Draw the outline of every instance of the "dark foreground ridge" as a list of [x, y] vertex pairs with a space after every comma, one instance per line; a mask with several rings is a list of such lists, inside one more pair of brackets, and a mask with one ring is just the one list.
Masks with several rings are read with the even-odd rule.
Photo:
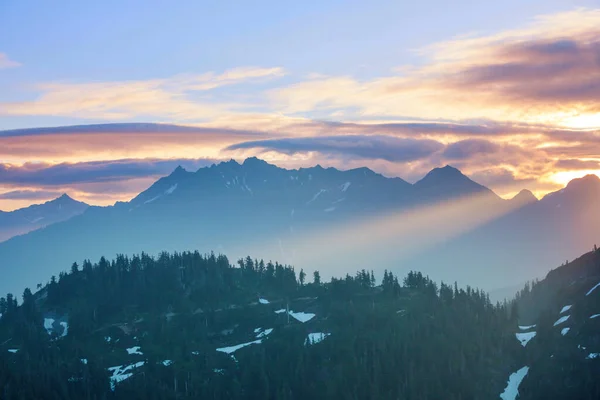
[[[250, 399], [497, 399], [502, 392], [506, 400], [517, 389], [521, 399], [573, 398], [596, 399], [600, 393], [599, 369], [600, 319], [592, 316], [600, 312], [600, 252], [595, 252], [550, 273], [546, 279], [523, 291], [516, 302], [493, 305], [481, 290], [438, 284], [414, 271], [401, 280], [386, 271], [379, 286], [373, 273], [365, 270], [323, 283], [317, 271], [311, 279], [289, 266], [245, 258], [233, 266], [225, 256], [188, 253], [161, 254], [157, 259], [144, 255], [76, 265], [33, 294], [26, 289], [20, 306], [12, 294], [0, 300], [0, 393], [3, 399], [156, 399], [183, 398]], [[574, 278], [561, 284], [553, 277], [563, 274]]]

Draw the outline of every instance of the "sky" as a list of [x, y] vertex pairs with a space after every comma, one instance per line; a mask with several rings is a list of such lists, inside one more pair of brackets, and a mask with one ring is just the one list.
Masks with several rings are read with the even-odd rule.
[[[65, 192], [89, 204], [108, 205], [120, 200], [128, 200], [179, 165], [191, 170], [223, 160], [257, 156], [283, 167], [331, 166], [345, 169], [364, 166], [414, 183], [434, 167], [450, 164], [507, 199], [526, 187], [540, 197], [565, 185], [569, 180], [591, 173], [600, 174], [600, 9], [596, 1], [537, 0], [529, 1], [476, 2], [429, 0], [416, 2], [376, 1], [233, 2], [229, 1], [75, 1], [7, 0], [0, 2], [0, 210], [7, 211], [48, 200]], [[171, 124], [190, 128], [144, 125], [140, 123]], [[108, 127], [86, 126], [92, 124], [119, 124]]]

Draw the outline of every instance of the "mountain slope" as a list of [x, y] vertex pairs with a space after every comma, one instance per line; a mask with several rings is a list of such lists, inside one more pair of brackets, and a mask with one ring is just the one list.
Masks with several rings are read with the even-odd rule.
[[386, 178], [366, 168], [343, 171], [318, 166], [293, 170], [282, 169], [252, 157], [241, 164], [232, 160], [192, 172], [179, 168], [128, 202], [119, 202], [113, 207], [93, 207], [81, 215], [0, 244], [0, 293], [21, 292], [25, 286], [34, 287], [44, 278], [58, 273], [76, 260], [142, 252], [181, 251], [195, 248], [240, 256], [251, 252], [267, 259], [279, 259], [310, 271], [319, 268], [325, 277], [364, 267], [375, 260], [380, 275], [385, 265], [394, 265], [394, 272], [404, 274], [410, 269], [420, 270], [437, 279], [475, 285], [489, 289], [512, 286], [543, 274], [547, 268], [589, 250], [600, 237], [600, 214], [596, 209], [600, 191], [599, 180], [591, 177], [571, 183], [563, 190], [537, 201], [525, 192], [511, 200], [504, 200], [451, 167], [436, 169], [414, 186], [398, 178]]
[[64, 193], [63, 195], [53, 200], [38, 205], [34, 205], [10, 212], [0, 212], [0, 242], [4, 241], [14, 236], [23, 234], [60, 221], [66, 220], [76, 215], [83, 213], [89, 206], [85, 203], [74, 200]]

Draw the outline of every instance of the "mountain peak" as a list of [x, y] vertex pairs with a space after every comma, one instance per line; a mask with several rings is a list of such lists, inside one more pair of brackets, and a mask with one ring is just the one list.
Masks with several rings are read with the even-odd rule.
[[521, 204], [526, 204], [536, 202], [538, 201], [537, 197], [529, 190], [527, 189], [523, 189], [516, 195], [510, 200], [512, 201]]
[[415, 189], [427, 197], [450, 197], [467, 195], [477, 193], [490, 193], [497, 197], [491, 190], [473, 181], [456, 168], [449, 165], [433, 169], [420, 180], [414, 184]]
[[430, 185], [435, 185], [443, 183], [446, 184], [449, 182], [464, 181], [474, 182], [467, 177], [459, 170], [449, 165], [445, 165], [447, 166], [435, 168], [426, 174], [425, 177], [418, 181], [415, 185], [419, 186]]
[[270, 165], [265, 161], [256, 157], [253, 156], [246, 159], [244, 161], [242, 165], [245, 166], [261, 166]]
[[588, 174], [583, 177], [574, 179], [569, 182], [566, 187], [568, 188], [571, 187], [582, 185], [596, 184], [600, 183], [600, 179], [597, 175], [593, 174]]

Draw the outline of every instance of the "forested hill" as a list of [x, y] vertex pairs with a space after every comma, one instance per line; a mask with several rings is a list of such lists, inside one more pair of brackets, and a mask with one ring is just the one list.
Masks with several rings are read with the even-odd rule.
[[[402, 279], [385, 272], [380, 286], [374, 274], [366, 270], [324, 283], [317, 272], [309, 278], [289, 266], [247, 258], [232, 266], [227, 257], [194, 253], [166, 254], [153, 258], [145, 255], [77, 264], [34, 294], [25, 289], [20, 306], [12, 294], [0, 300], [0, 395], [2, 399], [165, 399], [174, 398], [247, 399], [491, 399], [514, 399], [519, 391], [522, 398], [598, 398], [600, 384], [597, 379], [600, 359], [578, 352], [574, 338], [561, 354], [555, 347], [558, 339], [572, 340], [540, 318], [537, 336], [530, 334], [536, 327], [519, 327], [518, 303], [493, 305], [483, 291], [436, 283], [414, 271]], [[599, 346], [592, 326], [572, 332], [577, 336], [586, 335], [589, 355]], [[548, 397], [548, 382], [558, 385], [562, 378], [561, 397]], [[586, 296], [586, 312], [598, 302], [600, 289]], [[573, 298], [573, 317], [583, 302]], [[547, 364], [550, 358], [567, 364]]]
[[61, 275], [34, 295], [26, 290], [22, 304], [17, 307], [13, 297], [3, 302], [3, 316], [0, 322], [0, 393], [3, 399], [204, 398], [249, 399], [390, 398], [414, 398], [476, 399], [497, 397], [515, 366], [512, 355], [522, 351], [513, 334], [517, 321], [510, 319], [506, 306], [493, 306], [481, 291], [437, 285], [418, 273], [410, 273], [403, 282], [386, 272], [381, 286], [375, 286], [375, 277], [367, 271], [321, 284], [318, 274], [308, 279], [291, 267], [247, 259], [233, 267], [225, 256], [187, 254], [163, 254], [156, 259], [144, 256], [73, 265], [70, 273]]

